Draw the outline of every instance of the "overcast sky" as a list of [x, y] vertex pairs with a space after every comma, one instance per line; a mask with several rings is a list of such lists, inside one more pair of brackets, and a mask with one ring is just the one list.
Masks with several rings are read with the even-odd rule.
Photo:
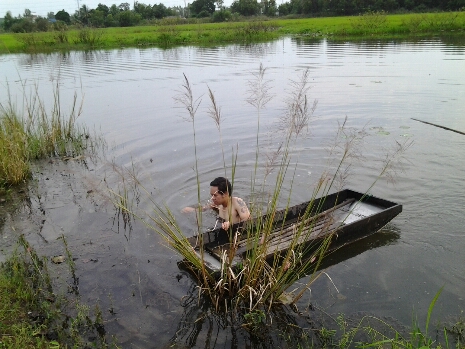
[[[75, 13], [78, 8], [85, 4], [91, 9], [95, 9], [98, 5], [100, 3], [110, 6], [114, 4], [118, 5], [121, 3], [128, 2], [132, 9], [134, 1], [120, 0], [48, 0], [44, 1], [34, 0], [0, 0], [0, 17], [4, 17], [7, 11], [11, 11], [13, 18], [23, 14], [25, 9], [29, 9], [35, 14], [45, 17], [49, 11], [55, 13], [63, 9], [71, 15]], [[184, 0], [139, 0], [140, 3], [150, 5], [162, 3], [167, 7], [176, 6], [184, 6]], [[186, 0], [186, 3], [192, 2], [192, 0]]]

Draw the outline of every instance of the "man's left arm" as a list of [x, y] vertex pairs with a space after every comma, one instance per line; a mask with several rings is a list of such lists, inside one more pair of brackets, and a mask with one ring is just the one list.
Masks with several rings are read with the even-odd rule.
[[249, 209], [248, 209], [246, 204], [241, 198], [237, 198], [236, 202], [237, 206], [236, 210], [237, 210], [239, 217], [241, 222], [248, 220], [250, 218], [250, 214]]

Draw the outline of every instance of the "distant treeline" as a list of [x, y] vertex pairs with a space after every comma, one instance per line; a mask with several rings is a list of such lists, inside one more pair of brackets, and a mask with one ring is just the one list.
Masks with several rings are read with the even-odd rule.
[[2, 30], [9, 32], [23, 32], [46, 31], [53, 29], [63, 30], [70, 24], [95, 27], [124, 27], [150, 23], [166, 17], [199, 18], [209, 19], [213, 22], [218, 22], [235, 20], [241, 16], [253, 16], [262, 15], [271, 17], [292, 15], [303, 16], [325, 16], [356, 15], [371, 12], [385, 12], [392, 13], [442, 11], [465, 11], [465, 0], [290, 0], [279, 5], [276, 4], [276, 0], [235, 0], [230, 7], [225, 7], [222, 0], [195, 0], [184, 7], [167, 7], [161, 3], [152, 5], [134, 2], [132, 9], [129, 3], [114, 4], [110, 6], [99, 4], [94, 10], [84, 5], [72, 15], [63, 10], [48, 13], [46, 18], [33, 15], [29, 9], [24, 10], [24, 14], [14, 18], [9, 10], [1, 22]]
[[325, 15], [356, 15], [368, 12], [385, 11], [390, 13], [409, 12], [447, 11], [456, 11], [465, 10], [465, 0], [291, 0], [279, 6], [280, 15], [285, 14]]

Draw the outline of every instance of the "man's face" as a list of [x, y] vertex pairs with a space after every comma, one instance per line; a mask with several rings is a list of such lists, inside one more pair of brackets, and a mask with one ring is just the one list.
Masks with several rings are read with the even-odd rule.
[[211, 201], [212, 201], [214, 205], [220, 205], [223, 203], [224, 199], [224, 195], [220, 190], [219, 192], [218, 187], [212, 186], [210, 188]]

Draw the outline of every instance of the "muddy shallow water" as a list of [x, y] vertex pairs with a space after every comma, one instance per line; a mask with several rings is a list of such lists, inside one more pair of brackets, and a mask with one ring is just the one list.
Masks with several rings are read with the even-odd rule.
[[[106, 312], [106, 330], [117, 335], [124, 348], [164, 348], [178, 332], [180, 345], [204, 347], [209, 338], [216, 338], [216, 347], [234, 347], [246, 342], [245, 334], [206, 320], [196, 328], [198, 308], [186, 303], [192, 290], [192, 282], [177, 266], [179, 256], [165, 247], [157, 234], [135, 221], [125, 221], [108, 199], [108, 187], [117, 188], [122, 179], [116, 174], [120, 166], [133, 167], [154, 199], [167, 202], [188, 235], [194, 228], [193, 217], [180, 214], [180, 208], [196, 201], [192, 124], [183, 120], [185, 113], [173, 101], [181, 86], [183, 72], [190, 78], [196, 97], [202, 98], [196, 128], [202, 195], [207, 196], [209, 181], [222, 173], [221, 145], [216, 127], [206, 114], [208, 85], [215, 93], [224, 114], [222, 133], [228, 169], [231, 161], [231, 148], [239, 148], [235, 191], [246, 199], [250, 199], [250, 177], [254, 167], [257, 117], [253, 108], [245, 102], [249, 82], [261, 61], [265, 65], [275, 96], [262, 113], [260, 138], [262, 154], [270, 154], [278, 145], [275, 124], [284, 111], [283, 98], [290, 89], [289, 79], [297, 79], [304, 69], [309, 68], [311, 89], [308, 96], [319, 101], [309, 128], [310, 133], [293, 147], [294, 161], [298, 162], [292, 192], [288, 181], [284, 188], [283, 205], [291, 191], [291, 205], [307, 200], [328, 159], [325, 147], [330, 144], [338, 125], [347, 115], [350, 128], [365, 128], [364, 160], [355, 164], [346, 186], [363, 192], [372, 181], [386, 151], [396, 141], [413, 140], [401, 172], [398, 167], [394, 184], [380, 180], [370, 193], [403, 204], [404, 210], [386, 229], [329, 257], [326, 262], [326, 273], [332, 278], [320, 277], [297, 306], [305, 310], [310, 303], [330, 314], [374, 314], [410, 326], [412, 313], [417, 313], [421, 324], [435, 292], [445, 287], [432, 315], [438, 318], [453, 316], [465, 307], [464, 240], [463, 218], [465, 193], [463, 183], [465, 136], [417, 122], [415, 118], [465, 131], [465, 120], [462, 112], [465, 99], [465, 43], [434, 40], [411, 42], [334, 43], [297, 41], [287, 38], [272, 43], [246, 46], [235, 45], [208, 49], [182, 48], [162, 51], [157, 49], [129, 49], [61, 55], [9, 55], [0, 57], [0, 71], [7, 77], [14, 100], [20, 105], [22, 95], [18, 73], [29, 88], [38, 83], [42, 95], [50, 104], [51, 92], [49, 80], [60, 79], [62, 101], [67, 103], [76, 90], [84, 93], [84, 111], [79, 121], [103, 134], [108, 146], [105, 157], [97, 158], [87, 154], [85, 160], [67, 161], [58, 158], [38, 165], [26, 193], [28, 198], [12, 212], [1, 201], [2, 259], [11, 250], [18, 234], [22, 232], [41, 254], [51, 256], [65, 253], [59, 236], [65, 235], [76, 262], [81, 296], [91, 304], [98, 301]], [[65, 265], [51, 265], [59, 276], [57, 284], [69, 282]], [[149, 207], [142, 194], [138, 205], [145, 209]], [[297, 316], [296, 321], [309, 322]]]
[[[16, 246], [15, 241], [21, 232], [41, 255], [50, 257], [67, 254], [61, 237], [65, 236], [76, 266], [77, 292], [82, 302], [92, 307], [98, 304], [103, 314], [108, 341], [112, 343], [114, 335], [122, 348], [163, 348], [218, 347], [242, 348], [247, 346], [272, 348], [285, 346], [283, 339], [274, 328], [298, 339], [302, 335], [296, 326], [304, 328], [336, 327], [335, 319], [324, 312], [329, 306], [315, 308], [311, 299], [300, 302], [298, 312], [286, 306], [274, 308], [268, 314], [274, 324], [259, 336], [252, 336], [236, 323], [230, 323], [219, 315], [205, 310], [202, 304], [198, 304], [197, 291], [191, 276], [177, 267], [179, 257], [168, 249], [154, 232], [134, 220], [126, 221], [111, 202], [106, 185], [98, 173], [110, 164], [103, 165], [101, 161], [93, 162], [89, 159], [82, 161], [66, 161], [58, 158], [39, 163], [33, 173], [33, 183], [25, 193], [27, 200], [20, 197], [11, 200], [17, 205], [15, 209], [5, 208], [2, 223], [2, 261]], [[399, 232], [393, 227], [387, 227], [375, 237], [370, 237], [348, 249], [341, 250], [342, 254], [328, 257], [323, 265], [328, 269], [367, 250], [388, 245], [399, 239]], [[66, 263], [56, 264], [49, 262], [49, 268], [57, 294], [73, 294], [73, 279]], [[325, 295], [322, 300], [334, 303], [347, 301], [346, 297], [333, 289], [324, 291]], [[378, 318], [388, 322], [399, 331], [406, 333], [406, 328], [395, 318], [380, 314]], [[364, 316], [375, 314], [371, 312], [356, 312], [347, 317], [348, 323], [354, 325]]]

